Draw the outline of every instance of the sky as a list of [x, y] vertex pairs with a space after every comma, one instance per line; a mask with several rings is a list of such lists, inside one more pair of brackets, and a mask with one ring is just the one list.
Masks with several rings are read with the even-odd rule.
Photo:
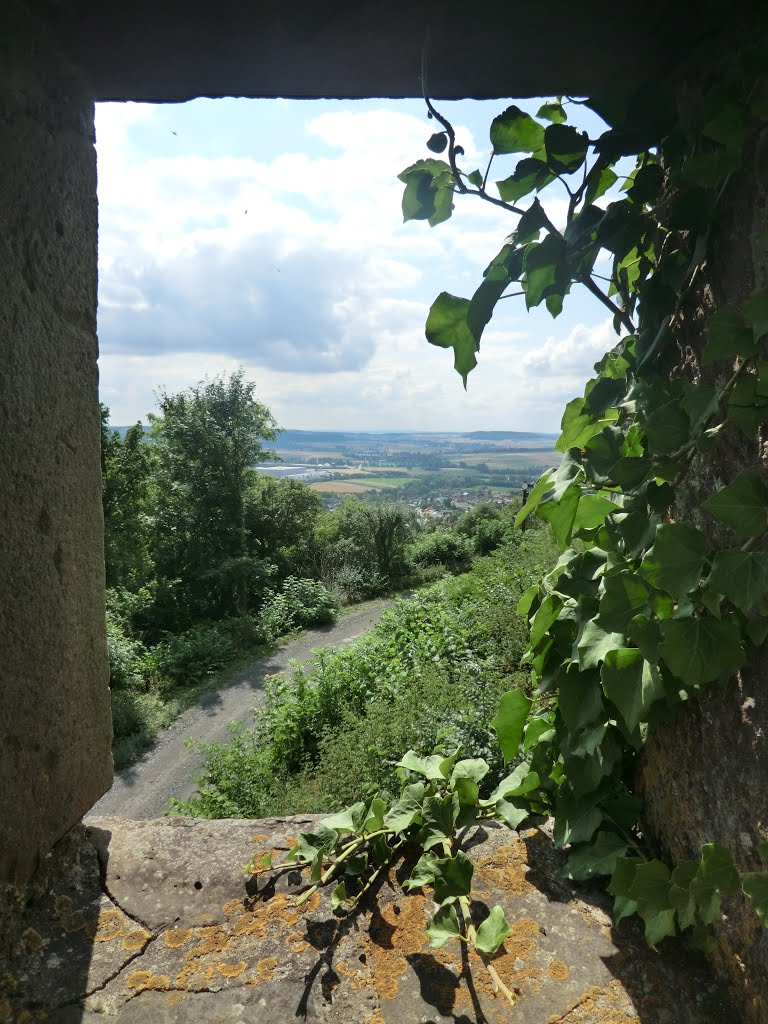
[[[469, 298], [515, 223], [514, 216], [474, 198], [457, 196], [454, 217], [439, 226], [402, 221], [400, 170], [430, 155], [425, 143], [436, 127], [419, 100], [326, 101], [199, 99], [182, 105], [99, 104], [96, 116], [99, 190], [99, 309], [101, 400], [110, 407], [112, 424], [130, 424], [156, 410], [158, 389], [173, 393], [241, 366], [282, 427], [296, 429], [557, 431], [565, 403], [581, 392], [596, 360], [616, 340], [603, 306], [577, 286], [556, 320], [542, 307], [527, 313], [522, 299], [503, 300], [483, 337], [479, 361], [464, 390], [450, 351], [428, 345], [423, 328], [431, 301], [443, 290]], [[506, 102], [465, 100], [441, 104], [466, 152], [462, 167], [485, 169], [490, 151], [487, 127]], [[595, 137], [602, 129], [596, 117], [580, 106], [573, 120]], [[510, 175], [519, 156], [495, 158], [490, 180]], [[549, 214], [561, 226], [565, 215], [564, 192], [544, 202]], [[520, 102], [534, 114], [539, 102]]]

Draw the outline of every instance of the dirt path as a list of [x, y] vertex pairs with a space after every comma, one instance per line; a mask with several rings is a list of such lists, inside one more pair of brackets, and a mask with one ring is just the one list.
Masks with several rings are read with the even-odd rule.
[[199, 752], [184, 745], [186, 740], [222, 741], [228, 737], [227, 727], [231, 722], [243, 719], [263, 698], [264, 681], [268, 676], [285, 671], [291, 661], [307, 662], [315, 648], [338, 645], [355, 638], [370, 629], [393, 602], [389, 598], [358, 605], [332, 625], [304, 633], [276, 651], [241, 670], [223, 687], [204, 694], [197, 705], [184, 713], [133, 766], [116, 774], [112, 788], [91, 809], [89, 816], [114, 815], [130, 819], [147, 819], [161, 816], [169, 796], [188, 798], [196, 789], [192, 777], [202, 762]]

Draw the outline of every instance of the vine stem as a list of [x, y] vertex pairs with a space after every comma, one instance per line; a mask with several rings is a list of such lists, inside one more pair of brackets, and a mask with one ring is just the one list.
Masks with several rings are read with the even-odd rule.
[[465, 930], [467, 943], [475, 949], [489, 974], [496, 994], [501, 992], [508, 1001], [510, 1006], [514, 1007], [517, 1001], [516, 996], [501, 979], [493, 965], [485, 954], [478, 950], [475, 944], [476, 930], [471, 920], [469, 896], [462, 896], [457, 899]]

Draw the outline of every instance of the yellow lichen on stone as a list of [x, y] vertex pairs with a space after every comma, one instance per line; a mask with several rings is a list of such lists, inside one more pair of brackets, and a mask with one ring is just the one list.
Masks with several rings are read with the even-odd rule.
[[27, 1010], [23, 1010], [16, 1019], [16, 1024], [45, 1024], [48, 1020], [48, 1014], [43, 1010], [38, 1010], [33, 1011]]
[[129, 932], [125, 934], [122, 940], [122, 946], [124, 950], [132, 952], [143, 950], [151, 938], [151, 933], [144, 929], [140, 929]]
[[501, 891], [508, 895], [519, 895], [531, 891], [534, 887], [527, 879], [528, 870], [526, 845], [520, 838], [514, 838], [510, 843], [477, 859], [476, 877], [486, 882], [491, 891]]
[[97, 918], [88, 923], [87, 931], [93, 942], [109, 942], [123, 934], [125, 926], [127, 920], [122, 913], [116, 910], [101, 911]]
[[0, 1022], [4, 1023], [11, 1021], [12, 1015], [12, 1008], [9, 1002], [4, 998], [0, 998]]
[[270, 957], [260, 960], [255, 966], [256, 976], [247, 980], [246, 984], [253, 987], [257, 987], [263, 983], [271, 981], [278, 963], [278, 959], [274, 957]]
[[369, 966], [369, 976], [359, 974], [358, 979], [352, 982], [352, 989], [364, 989], [372, 987], [380, 998], [392, 999], [397, 993], [401, 977], [408, 971], [408, 958], [421, 952], [426, 941], [425, 898], [420, 895], [412, 895], [393, 903], [382, 906], [378, 916], [370, 921], [369, 936], [365, 939], [366, 961]]
[[171, 986], [170, 979], [164, 975], [155, 975], [150, 971], [136, 971], [131, 974], [127, 980], [127, 987], [133, 989], [138, 993], [146, 991], [168, 991]]
[[0, 994], [6, 993], [11, 994], [17, 990], [18, 986], [18, 980], [12, 975], [10, 971], [4, 971], [0, 977]]
[[23, 951], [28, 952], [33, 952], [39, 950], [43, 944], [42, 936], [34, 929], [29, 926], [22, 934], [20, 938], [20, 944]]
[[186, 994], [182, 992], [175, 991], [170, 993], [166, 997], [166, 1004], [170, 1006], [175, 1005], [181, 1002], [186, 999]]
[[299, 932], [293, 932], [286, 936], [285, 940], [285, 944], [289, 951], [295, 955], [297, 955], [305, 951], [311, 944], [307, 942], [303, 933]]
[[548, 966], [548, 976], [554, 980], [563, 981], [567, 979], [569, 975], [569, 970], [566, 964], [558, 960], [553, 960]]
[[56, 895], [53, 900], [54, 904], [54, 910], [57, 915], [62, 915], [71, 911], [73, 905], [73, 901], [69, 896], [63, 895]]
[[235, 978], [242, 974], [246, 969], [247, 965], [245, 961], [241, 961], [235, 964], [227, 964], [216, 959], [215, 965], [222, 977], [229, 979]]
[[61, 924], [64, 931], [70, 934], [85, 929], [87, 924], [86, 920], [83, 914], [77, 910], [68, 914], [62, 916], [61, 920]]
[[167, 948], [177, 949], [182, 947], [189, 941], [193, 934], [191, 929], [169, 929], [164, 934], [164, 941]]
[[269, 837], [265, 834], [256, 834], [251, 837], [251, 841], [256, 844], [263, 842], [263, 841]]

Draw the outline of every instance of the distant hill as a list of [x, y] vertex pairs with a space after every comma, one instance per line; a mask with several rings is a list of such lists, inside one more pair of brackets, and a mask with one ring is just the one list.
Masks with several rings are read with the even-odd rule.
[[505, 431], [474, 431], [458, 435], [464, 438], [482, 440], [512, 440], [516, 441], [550, 439], [555, 439], [560, 435], [556, 434], [527, 432]]

